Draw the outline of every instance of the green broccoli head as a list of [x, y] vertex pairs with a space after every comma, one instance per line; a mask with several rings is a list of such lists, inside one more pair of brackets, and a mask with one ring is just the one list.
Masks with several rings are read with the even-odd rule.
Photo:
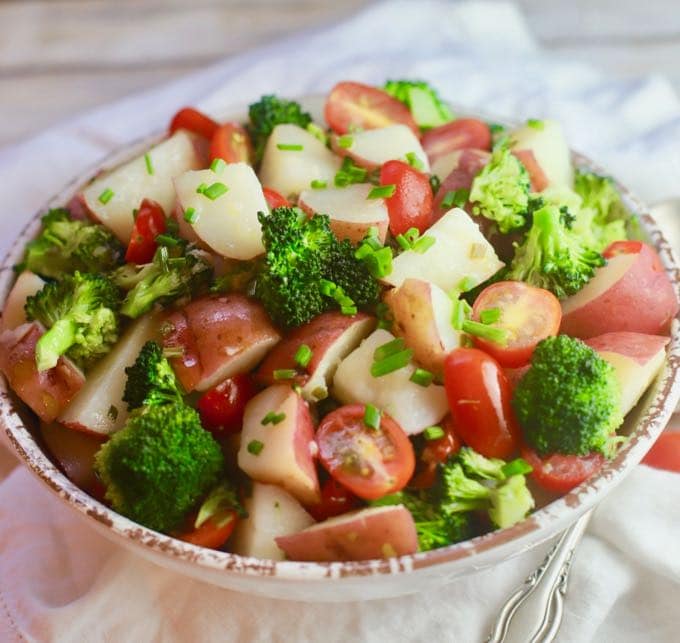
[[524, 475], [513, 475], [492, 489], [490, 495], [490, 505], [488, 509], [488, 515], [494, 525], [499, 528], [509, 527], [525, 518], [535, 505], [534, 499], [526, 484], [526, 479]]
[[282, 99], [273, 95], [264, 95], [257, 101], [249, 106], [249, 123], [246, 127], [252, 141], [256, 164], [262, 159], [266, 143], [275, 126], [282, 124], [295, 124], [305, 129], [312, 121], [310, 114], [303, 111], [301, 106], [298, 102]]
[[208, 254], [192, 245], [185, 249], [175, 248], [181, 254], [173, 256], [167, 246], [159, 246], [151, 263], [138, 266], [130, 264], [121, 267], [112, 274], [113, 281], [123, 289], [129, 290], [122, 304], [121, 311], [124, 315], [134, 319], [149, 311], [156, 304], [164, 306], [184, 297], [191, 297], [207, 289], [213, 274], [213, 266]]
[[179, 403], [149, 407], [131, 415], [123, 429], [116, 433], [100, 448], [95, 457], [95, 470], [106, 487], [106, 496], [116, 511], [139, 523], [157, 531], [168, 532], [176, 528], [218, 480], [224, 466], [221, 448], [209, 432], [202, 428], [198, 414], [194, 409]]
[[561, 211], [556, 205], [546, 205], [533, 213], [533, 223], [523, 243], [517, 249], [506, 278], [512, 280], [523, 281], [534, 286], [550, 290], [559, 298], [564, 298], [577, 292], [591, 279], [597, 267], [604, 265], [605, 261], [601, 254], [584, 245], [580, 237], [567, 228], [570, 220], [566, 211]]
[[474, 179], [471, 187], [469, 199], [473, 204], [474, 214], [483, 216], [496, 222], [501, 233], [506, 233], [524, 227], [529, 206], [530, 180], [528, 173], [524, 166], [511, 152], [507, 143], [496, 147], [489, 162]]
[[339, 286], [350, 299], [359, 307], [371, 306], [377, 304], [380, 297], [380, 288], [378, 283], [372, 276], [366, 263], [356, 258], [356, 248], [348, 239], [332, 243], [330, 255], [325, 274], [325, 278]]
[[616, 440], [613, 434], [623, 420], [620, 408], [620, 391], [613, 367], [582, 341], [563, 335], [546, 339], [539, 343], [533, 354], [530, 368], [515, 388], [512, 403], [527, 443], [543, 456], [554, 453], [586, 455], [596, 451], [609, 455]]
[[118, 312], [120, 305], [120, 291], [110, 280], [102, 275], [76, 272], [72, 275], [66, 275], [59, 281], [49, 282], [36, 294], [28, 298], [25, 307], [27, 318], [41, 322], [48, 330], [41, 336], [36, 346], [36, 361], [39, 372], [55, 367], [60, 356], [65, 354], [80, 365], [86, 367], [107, 353], [118, 338], [119, 327]]
[[125, 250], [115, 236], [103, 226], [72, 219], [68, 209], [51, 209], [42, 219], [42, 230], [39, 236], [27, 245], [23, 267], [44, 277], [59, 278], [65, 273], [81, 272], [102, 273], [111, 271], [122, 262]]
[[411, 112], [418, 126], [424, 129], [428, 129], [442, 125], [454, 119], [454, 115], [450, 108], [439, 96], [435, 89], [423, 81], [399, 80], [389, 80], [384, 87], [386, 92], [407, 106]]
[[129, 411], [140, 407], [182, 402], [183, 394], [174, 372], [164, 354], [160, 345], [153, 341], [148, 341], [142, 348], [133, 365], [124, 369], [127, 377], [123, 397], [123, 401], [127, 402]]

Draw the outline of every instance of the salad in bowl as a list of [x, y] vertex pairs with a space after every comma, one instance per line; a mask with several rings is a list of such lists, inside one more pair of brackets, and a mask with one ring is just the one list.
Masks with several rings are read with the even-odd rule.
[[91, 179], [71, 200], [44, 213], [39, 234], [28, 243], [1, 316], [0, 369], [13, 392], [39, 420], [39, 443], [61, 471], [88, 495], [141, 526], [199, 546], [259, 559], [320, 562], [389, 559], [442, 548], [521, 523], [535, 510], [589, 481], [627, 441], [620, 427], [666, 363], [671, 325], [679, 310], [675, 288], [611, 178], [575, 166], [558, 122], [534, 119], [514, 129], [453, 113], [427, 83], [393, 80], [380, 89], [354, 82], [339, 82], [325, 98], [322, 113], [312, 115], [298, 102], [267, 94], [250, 106], [247, 122], [219, 122], [189, 107], [174, 116], [167, 136], [132, 159]]

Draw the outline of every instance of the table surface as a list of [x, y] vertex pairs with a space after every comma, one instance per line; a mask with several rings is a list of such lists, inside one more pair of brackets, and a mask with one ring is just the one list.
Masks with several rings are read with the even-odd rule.
[[[18, 141], [70, 115], [186, 74], [227, 56], [299, 29], [321, 26], [350, 14], [372, 0], [197, 0], [27, 0], [0, 0], [0, 146]], [[680, 16], [676, 0], [567, 0], [517, 0], [532, 30], [546, 50], [574, 60], [586, 60], [617, 77], [629, 78], [654, 73], [664, 74], [680, 90]]]

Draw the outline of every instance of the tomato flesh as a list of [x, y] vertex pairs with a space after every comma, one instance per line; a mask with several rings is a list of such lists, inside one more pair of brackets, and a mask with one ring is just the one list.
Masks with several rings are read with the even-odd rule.
[[475, 345], [495, 358], [505, 368], [520, 368], [528, 363], [537, 344], [544, 339], [557, 334], [560, 326], [562, 313], [559, 301], [552, 292], [517, 281], [503, 281], [491, 285], [483, 290], [475, 301], [472, 313], [472, 319], [478, 322], [482, 320], [484, 311], [500, 311], [500, 318], [487, 325], [506, 331], [507, 343], [501, 344], [478, 337], [472, 337]]
[[210, 140], [213, 136], [219, 127], [218, 123], [204, 114], [195, 109], [190, 107], [186, 107], [181, 109], [176, 113], [171, 121], [169, 128], [169, 133], [174, 134], [177, 130], [184, 129]]
[[646, 465], [657, 468], [680, 473], [680, 432], [666, 432], [660, 436], [650, 450], [645, 456], [642, 461]]
[[335, 516], [340, 515], [358, 507], [360, 502], [358, 498], [345, 487], [332, 478], [329, 478], [321, 487], [321, 500], [318, 504], [306, 507], [310, 514], [318, 521], [322, 521]]
[[583, 456], [555, 453], [542, 458], [534, 450], [527, 446], [522, 446], [521, 455], [533, 469], [531, 475], [537, 484], [548, 491], [563, 494], [571, 490], [586, 480], [600, 469], [604, 462], [603, 454], [595, 453]]
[[251, 162], [253, 153], [251, 141], [245, 129], [237, 123], [227, 123], [218, 127], [211, 138], [210, 148], [209, 152], [211, 161], [217, 158], [220, 158], [228, 163], [242, 162], [247, 163]]
[[138, 210], [125, 256], [125, 260], [130, 263], [142, 264], [151, 262], [158, 246], [155, 238], [166, 231], [166, 218], [162, 208], [157, 202], [144, 198]]
[[257, 390], [250, 376], [246, 374], [239, 374], [225, 380], [202, 395], [197, 405], [202, 424], [207, 429], [216, 435], [224, 435], [234, 433], [241, 430], [245, 406], [250, 399], [256, 394]]
[[394, 235], [402, 234], [414, 226], [422, 234], [432, 223], [433, 195], [428, 176], [401, 161], [394, 160], [386, 162], [382, 167], [380, 173], [380, 185], [395, 185], [394, 195], [385, 199], [388, 210], [390, 232]]
[[491, 150], [492, 138], [488, 125], [479, 119], [469, 118], [460, 118], [425, 132], [422, 138], [422, 146], [430, 161], [433, 162], [443, 156], [455, 151], [470, 148], [475, 148], [481, 150]]
[[445, 462], [459, 451], [462, 446], [462, 442], [456, 431], [452, 416], [448, 415], [441, 421], [440, 426], [444, 432], [444, 436], [435, 440], [431, 440], [426, 442], [419, 459], [416, 474], [408, 485], [418, 488], [428, 488], [435, 484], [437, 465]]
[[630, 240], [628, 241], [616, 241], [612, 243], [606, 248], [602, 254], [607, 260], [621, 254], [638, 254], [642, 249], [643, 243], [639, 241]]
[[471, 348], [459, 348], [453, 350], [446, 358], [444, 364], [444, 379], [446, 392], [452, 417], [458, 433], [464, 442], [486, 457], [506, 458], [512, 455], [518, 447], [519, 429], [510, 403], [511, 397], [511, 389], [507, 378], [497, 361], [479, 349]]
[[359, 497], [368, 500], [380, 498], [384, 495], [401, 490], [412, 476], [415, 466], [415, 455], [409, 438], [400, 426], [386, 414], [382, 415], [379, 429], [371, 429], [364, 424], [365, 406], [358, 404], [340, 407], [323, 418], [316, 433], [320, 462], [333, 478]]
[[217, 549], [224, 545], [231, 535], [238, 520], [236, 512], [231, 512], [231, 517], [228, 521], [225, 517], [219, 526], [211, 517], [200, 526], [177, 536], [181, 540], [196, 545], [208, 548]]
[[268, 187], [263, 187], [263, 193], [269, 207], [272, 210], [279, 207], [290, 207], [291, 203], [282, 195], [278, 192]]
[[339, 134], [345, 134], [351, 130], [380, 128], [396, 124], [403, 124], [409, 127], [415, 134], [419, 136], [419, 129], [410, 111], [405, 105], [382, 90], [374, 87], [355, 82], [339, 82], [331, 91], [326, 102], [324, 112], [325, 119], [333, 131]]

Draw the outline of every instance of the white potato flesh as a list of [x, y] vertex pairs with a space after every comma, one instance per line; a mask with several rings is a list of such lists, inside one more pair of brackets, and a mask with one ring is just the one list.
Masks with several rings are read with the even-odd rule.
[[[186, 172], [175, 180], [175, 187], [182, 212], [186, 213], [189, 208], [193, 208], [195, 220], [191, 225], [194, 233], [201, 239], [204, 244], [223, 257], [241, 260], [248, 260], [264, 252], [261, 229], [257, 216], [259, 212], [268, 212], [268, 206], [259, 181], [252, 167], [245, 163], [229, 163], [219, 173], [210, 169]], [[218, 184], [225, 186], [227, 191], [213, 199], [197, 191], [202, 184], [209, 187]]]
[[510, 134], [511, 144], [514, 150], [530, 150], [547, 178], [549, 186], [572, 188], [574, 177], [570, 151], [560, 123], [553, 120], [547, 119], [532, 125], [525, 125]]
[[378, 167], [390, 160], [400, 160], [406, 162], [409, 154], [413, 154], [422, 164], [422, 171], [429, 172], [430, 168], [428, 158], [418, 139], [410, 128], [405, 125], [399, 124], [381, 128], [365, 130], [351, 135], [349, 139], [344, 139], [352, 142], [350, 146], [340, 149], [359, 164], [370, 169]]
[[373, 377], [370, 372], [375, 349], [395, 339], [394, 335], [383, 329], [377, 329], [363, 341], [361, 345], [342, 361], [336, 372], [333, 383], [333, 392], [335, 397], [344, 404], [371, 404], [392, 417], [408, 435], [419, 433], [429, 426], [436, 425], [449, 410], [444, 387], [434, 384], [424, 387], [409, 380], [415, 369], [415, 365], [411, 362], [404, 367], [381, 377]]
[[0, 329], [5, 330], [13, 330], [27, 321], [24, 308], [27, 298], [37, 293], [45, 285], [45, 281], [37, 275], [29, 271], [24, 271], [18, 277], [15, 283], [7, 297], [2, 314]]
[[431, 169], [431, 173], [439, 177], [442, 181], [455, 169], [459, 166], [459, 163], [463, 150], [455, 150], [437, 158], [432, 164]]
[[[298, 500], [307, 505], [314, 504], [320, 501], [319, 484], [314, 463], [316, 447], [314, 440], [314, 428], [308, 405], [289, 385], [276, 385], [266, 389], [250, 400], [246, 406], [238, 460], [239, 467], [253, 479], [259, 482], [277, 484], [284, 488]], [[275, 424], [271, 422], [263, 425], [263, 419], [271, 413], [283, 415], [283, 419]], [[259, 453], [250, 453], [249, 446], [254, 442], [263, 445]]]
[[340, 188], [312, 189], [301, 192], [299, 198], [299, 205], [310, 214], [324, 214], [329, 216], [331, 229], [339, 239], [348, 239], [354, 243], [359, 243], [365, 236], [371, 227], [377, 228], [380, 241], [384, 242], [388, 230], [389, 217], [385, 199], [381, 198], [368, 199], [369, 195], [374, 186], [369, 184], [357, 184]]
[[409, 249], [394, 258], [392, 272], [382, 279], [385, 283], [394, 286], [400, 286], [407, 278], [416, 278], [434, 283], [446, 292], [458, 287], [463, 279], [472, 279], [476, 285], [486, 280], [505, 265], [498, 258], [493, 247], [481, 233], [478, 226], [465, 211], [459, 208], [454, 208], [446, 213], [425, 232], [426, 236], [434, 238], [435, 243], [422, 254]]
[[[199, 150], [199, 144], [194, 136], [182, 129], [152, 148], [146, 153], [154, 173], [149, 173], [145, 154], [97, 178], [82, 190], [82, 198], [86, 206], [96, 219], [111, 230], [123, 243], [128, 244], [134, 223], [133, 210], [138, 209], [142, 200], [146, 198], [156, 201], [161, 205], [166, 215], [171, 215], [175, 204], [175, 194], [173, 179], [186, 171], [203, 167], [206, 162]], [[104, 204], [99, 198], [109, 190], [113, 195]]]
[[251, 496], [244, 502], [248, 517], [238, 522], [231, 540], [231, 550], [236, 554], [264, 559], [285, 560], [284, 552], [276, 545], [275, 538], [299, 532], [315, 523], [314, 519], [308, 514], [296, 499], [280, 487], [254, 482]]
[[[282, 124], [275, 127], [266, 145], [260, 170], [260, 178], [264, 186], [274, 189], [284, 196], [296, 195], [310, 187], [312, 181], [323, 181], [332, 184], [341, 162], [324, 144], [307, 131], [294, 124]], [[301, 150], [280, 149], [288, 146], [302, 146]]]
[[128, 418], [127, 403], [122, 399], [127, 378], [125, 369], [134, 363], [143, 345], [149, 340], [156, 339], [159, 331], [159, 321], [156, 316], [148, 315], [135, 321], [111, 351], [89, 371], [84, 385], [57, 420], [70, 428], [105, 435], [109, 435], [122, 428]]

